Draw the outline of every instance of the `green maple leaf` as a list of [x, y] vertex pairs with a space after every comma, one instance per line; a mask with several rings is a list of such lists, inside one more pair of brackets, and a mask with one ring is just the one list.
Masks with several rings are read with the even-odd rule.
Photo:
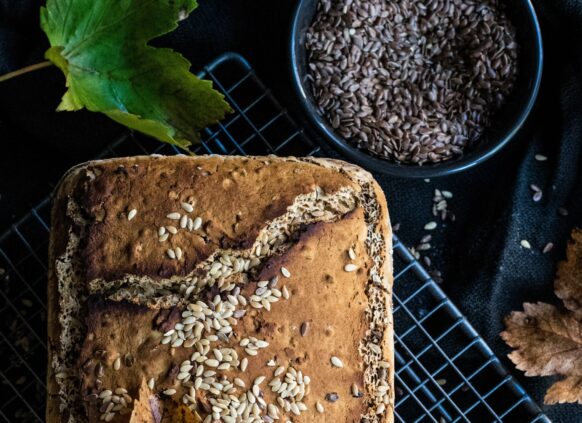
[[199, 139], [198, 130], [217, 122], [230, 110], [222, 95], [213, 89], [210, 81], [201, 80], [189, 71], [190, 63], [181, 55], [169, 49], [153, 47], [147, 44], [152, 39], [175, 29], [179, 19], [188, 15], [197, 5], [196, 0], [47, 0], [46, 7], [41, 8], [41, 27], [47, 35], [51, 46], [44, 55], [65, 73], [67, 89], [57, 110], [73, 111], [85, 108], [91, 111], [103, 113], [118, 122], [166, 142], [185, 148]]

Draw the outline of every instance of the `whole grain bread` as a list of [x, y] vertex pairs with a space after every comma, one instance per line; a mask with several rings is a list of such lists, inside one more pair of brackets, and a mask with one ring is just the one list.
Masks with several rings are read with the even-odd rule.
[[[49, 348], [47, 422], [112, 422], [166, 421], [164, 403], [181, 402], [206, 421], [263, 421], [284, 416], [296, 423], [318, 421], [393, 422], [393, 352], [391, 231], [385, 197], [370, 174], [353, 165], [329, 159], [260, 157], [177, 157], [145, 156], [83, 163], [69, 171], [56, 190], [53, 208], [49, 271]], [[151, 400], [133, 410], [135, 400], [144, 396], [144, 383], [151, 392]]]

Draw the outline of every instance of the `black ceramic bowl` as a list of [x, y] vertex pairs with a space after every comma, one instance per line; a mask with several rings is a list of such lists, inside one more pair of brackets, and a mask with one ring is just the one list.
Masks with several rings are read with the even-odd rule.
[[357, 149], [336, 133], [320, 113], [313, 99], [311, 88], [307, 79], [307, 56], [304, 42], [306, 32], [311, 24], [315, 14], [318, 0], [299, 0], [293, 15], [290, 44], [291, 67], [293, 82], [301, 104], [310, 120], [327, 142], [350, 160], [371, 171], [402, 177], [414, 177], [425, 178], [453, 174], [470, 168], [486, 160], [497, 152], [511, 140], [524, 123], [534, 104], [541, 80], [543, 55], [541, 34], [536, 14], [530, 0], [506, 0], [506, 12], [516, 28], [516, 34], [519, 47], [518, 65], [519, 69], [516, 83], [504, 106], [495, 115], [492, 120], [492, 126], [484, 132], [480, 138], [465, 149], [464, 154], [436, 164], [414, 165], [400, 164], [372, 156], [364, 150]]

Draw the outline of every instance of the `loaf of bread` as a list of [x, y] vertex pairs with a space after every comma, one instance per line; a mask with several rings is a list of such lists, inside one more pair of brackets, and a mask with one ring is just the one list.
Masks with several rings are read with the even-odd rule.
[[393, 422], [393, 353], [391, 228], [384, 194], [368, 172], [340, 161], [313, 158], [145, 156], [89, 162], [71, 169], [57, 187], [53, 205], [49, 279], [49, 349], [47, 419], [48, 423], [137, 422]]

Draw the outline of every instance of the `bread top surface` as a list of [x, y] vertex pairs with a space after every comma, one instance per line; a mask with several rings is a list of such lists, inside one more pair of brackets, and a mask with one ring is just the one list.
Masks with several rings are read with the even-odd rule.
[[[311, 164], [269, 158], [234, 158], [212, 156], [201, 158], [171, 157], [141, 157], [118, 161], [97, 162], [88, 166], [88, 172], [94, 177], [83, 195], [81, 205], [92, 222], [83, 254], [88, 280], [99, 278], [106, 280], [118, 278], [128, 273], [157, 278], [188, 274], [198, 262], [205, 259], [218, 248], [244, 248], [250, 246], [255, 239], [260, 228], [268, 221], [282, 214], [298, 195], [309, 193], [319, 187], [325, 192], [336, 192], [340, 187], [355, 186], [351, 180], [335, 170]], [[180, 229], [180, 221], [166, 218], [171, 213], [187, 214], [192, 218], [201, 217], [200, 230], [178, 232], [163, 243], [158, 242], [157, 231], [161, 226], [173, 226]], [[181, 261], [166, 260], [166, 249], [179, 247], [187, 253]], [[193, 203], [194, 211], [188, 214], [182, 207], [183, 202]], [[127, 216], [132, 209], [136, 210], [136, 216], [129, 222]]]
[[[159, 280], [195, 274], [198, 266], [218, 251], [252, 250], [257, 237], [268, 223], [284, 215], [300, 196], [319, 191], [330, 195], [348, 187], [356, 197], [362, 187], [336, 166], [272, 158], [175, 158], [140, 157], [90, 163], [77, 172], [76, 188], [67, 193], [77, 202], [86, 221], [86, 237], [77, 252], [85, 272], [77, 283], [88, 284], [94, 280], [111, 281], [131, 275]], [[211, 342], [208, 358], [215, 358], [213, 348], [232, 348], [238, 353], [238, 365], [224, 371], [205, 365], [205, 371], [217, 371], [214, 377], [241, 378], [246, 387], [236, 387], [236, 396], [251, 389], [254, 380], [261, 375], [267, 377], [259, 388], [266, 403], [275, 405], [293, 422], [328, 421], [359, 421], [367, 412], [372, 388], [366, 386], [365, 363], [361, 342], [370, 335], [370, 270], [374, 264], [368, 243], [370, 224], [361, 203], [322, 222], [326, 215], [295, 226], [281, 250], [262, 256], [261, 263], [242, 280], [234, 278], [241, 295], [250, 300], [260, 287], [257, 282], [279, 278], [274, 288], [281, 291], [284, 285], [290, 295], [270, 304], [270, 310], [238, 304], [235, 308], [247, 311], [232, 322], [233, 331], [226, 341]], [[80, 388], [89, 422], [98, 421], [103, 417], [102, 399], [94, 398], [105, 390], [125, 389], [135, 399], [143, 381], [155, 380], [154, 393], [180, 401], [190, 388], [177, 377], [185, 361], [191, 358], [197, 346], [173, 346], [163, 342], [164, 335], [182, 321], [188, 303], [200, 300], [210, 304], [220, 291], [214, 286], [172, 306], [152, 307], [113, 300], [115, 289], [90, 295], [84, 308], [85, 336], [82, 340], [75, 371], [80, 377]], [[278, 366], [283, 366], [286, 372], [292, 368], [311, 378], [309, 393], [302, 400], [308, 408], [298, 416], [283, 411], [269, 385]], [[390, 382], [392, 377], [392, 330], [390, 316], [388, 326], [371, 336], [382, 348], [379, 359], [389, 364], [383, 378]], [[382, 282], [386, 290], [384, 312], [390, 308], [391, 268], [387, 250], [379, 250]], [[387, 210], [381, 193], [376, 206], [381, 217], [373, 231], [389, 246]], [[189, 230], [166, 216], [175, 213], [203, 218], [199, 230]], [[250, 357], [240, 345], [241, 339], [255, 337], [270, 344]], [[197, 400], [203, 415], [209, 410], [210, 391], [197, 389]], [[159, 227], [175, 225], [179, 230], [162, 243], [159, 239]], [[169, 258], [167, 249], [180, 247], [184, 254], [180, 260]], [[128, 422], [129, 414], [118, 412], [112, 418], [112, 422]], [[380, 421], [392, 421], [390, 403], [386, 411], [379, 414]], [[338, 357], [343, 363], [342, 369], [332, 365], [331, 357]], [[245, 356], [249, 367], [243, 373], [240, 362]], [[324, 415], [317, 413], [316, 401], [325, 407]], [[183, 201], [194, 205], [190, 213], [182, 207]], [[63, 249], [62, 236], [57, 236], [54, 245]], [[363, 395], [353, 396], [352, 385], [356, 385]], [[138, 211], [130, 221], [127, 215], [132, 209]], [[346, 271], [346, 264], [355, 264], [356, 270]], [[168, 389], [176, 389], [172, 395], [159, 394]], [[375, 184], [370, 191], [378, 195], [379, 189]], [[200, 364], [192, 361], [192, 374]], [[309, 328], [302, 337], [301, 324]], [[289, 278], [282, 274], [283, 268], [289, 271]], [[394, 398], [390, 387], [387, 394]]]
[[[274, 276], [280, 277], [276, 287], [286, 287], [291, 294], [288, 300], [283, 299], [271, 305], [271, 310], [249, 308], [234, 328], [235, 334], [227, 342], [212, 342], [212, 348], [235, 348], [239, 358], [248, 357], [249, 363], [245, 373], [240, 368], [217, 371], [217, 382], [222, 374], [232, 381], [238, 376], [249, 389], [257, 377], [266, 376], [265, 381], [260, 386], [266, 402], [279, 406], [268, 384], [275, 378], [274, 372], [279, 366], [295, 368], [311, 378], [310, 392], [303, 400], [310, 410], [293, 417], [293, 422], [314, 422], [319, 415], [315, 408], [315, 402], [319, 401], [325, 406], [325, 418], [334, 421], [356, 422], [364, 414], [365, 398], [354, 398], [350, 388], [354, 384], [364, 391], [363, 364], [358, 350], [360, 341], [365, 335], [368, 325], [364, 314], [368, 301], [363, 289], [367, 281], [366, 270], [370, 263], [365, 251], [358, 251], [358, 259], [351, 261], [347, 255], [348, 250], [365, 238], [366, 228], [361, 210], [335, 223], [318, 223], [303, 234], [299, 240], [285, 255], [268, 260], [257, 280], [269, 280]], [[174, 348], [160, 343], [164, 333], [172, 329], [181, 319], [182, 309], [158, 310], [123, 302], [119, 303], [91, 298], [87, 320], [88, 331], [79, 360], [79, 370], [83, 375], [83, 389], [87, 394], [98, 393], [103, 389], [125, 388], [134, 399], [142, 380], [155, 379], [157, 393], [173, 387], [177, 392], [172, 396], [179, 400], [188, 390], [176, 377], [183, 362], [190, 359], [196, 348]], [[247, 356], [240, 344], [241, 340], [251, 336], [268, 342], [270, 346], [258, 350], [257, 356]], [[242, 288], [242, 295], [250, 297], [258, 287], [255, 281]], [[359, 267], [359, 271], [347, 272], [342, 268], [347, 262], [355, 262]], [[99, 421], [98, 405], [87, 407], [94, 415], [91, 421]], [[341, 358], [344, 368], [338, 368], [331, 364], [331, 356]], [[326, 395], [335, 393], [340, 397], [334, 404], [325, 400]], [[198, 397], [202, 404], [207, 404], [206, 391], [200, 391]], [[291, 277], [283, 278], [279, 270], [283, 266], [289, 270]], [[116, 371], [113, 364], [119, 356], [121, 360], [120, 368]], [[101, 389], [96, 388], [96, 375], [100, 372]], [[308, 325], [308, 329], [301, 335], [301, 324]], [[127, 416], [119, 416], [115, 421], [126, 421]], [[237, 396], [246, 390], [237, 386]], [[94, 369], [99, 364], [103, 367], [101, 371]], [[206, 365], [205, 370], [217, 370]]]

